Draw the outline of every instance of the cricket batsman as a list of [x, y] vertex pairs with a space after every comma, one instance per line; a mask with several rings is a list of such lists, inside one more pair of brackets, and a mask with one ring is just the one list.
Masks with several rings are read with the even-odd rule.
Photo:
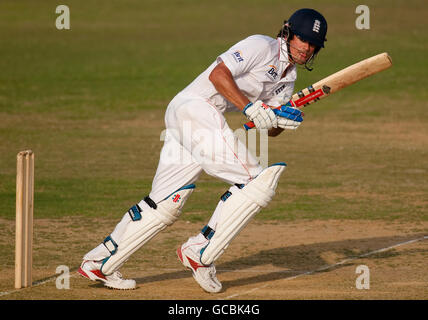
[[[222, 285], [216, 275], [215, 263], [231, 242], [255, 215], [270, 203], [274, 195], [280, 177], [285, 168], [285, 163], [277, 163], [263, 169], [256, 159], [238, 139], [229, 126], [224, 116], [224, 112], [241, 111], [245, 119], [253, 121], [257, 130], [268, 130], [269, 136], [277, 136], [285, 129], [296, 130], [303, 120], [303, 116], [299, 110], [286, 105], [292, 95], [297, 74], [296, 66], [300, 65], [309, 70], [318, 53], [326, 41], [327, 23], [322, 14], [312, 9], [305, 8], [296, 11], [283, 24], [276, 38], [263, 35], [253, 35], [237, 43], [221, 55], [191, 83], [174, 97], [168, 106], [165, 114], [166, 136], [150, 193], [126, 212], [111, 234], [101, 243], [85, 255], [78, 272], [87, 279], [103, 281], [106, 287], [117, 289], [136, 289], [136, 280], [124, 279], [118, 270], [129, 259], [132, 254], [160, 232], [177, 220], [186, 201], [193, 191], [198, 178], [203, 171], [210, 175], [230, 184], [230, 188], [222, 195], [208, 223], [195, 235], [177, 249], [178, 258], [184, 266], [190, 269], [195, 280], [205, 291], [213, 293], [221, 291]], [[280, 111], [272, 109], [282, 104]]]

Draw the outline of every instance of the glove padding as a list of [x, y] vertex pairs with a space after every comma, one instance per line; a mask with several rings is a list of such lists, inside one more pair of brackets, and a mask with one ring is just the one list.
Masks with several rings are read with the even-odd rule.
[[266, 129], [268, 130], [274, 127], [275, 129], [278, 125], [278, 118], [270, 107], [262, 102], [261, 100], [257, 100], [254, 104], [250, 103], [244, 108], [243, 112], [250, 121], [252, 121], [257, 129]]
[[279, 128], [285, 129], [296, 130], [303, 120], [303, 116], [304, 114], [298, 109], [293, 107], [292, 108], [290, 103], [286, 103], [288, 104], [282, 105], [280, 109], [273, 109], [273, 111], [277, 117], [278, 118], [278, 122], [277, 124]]

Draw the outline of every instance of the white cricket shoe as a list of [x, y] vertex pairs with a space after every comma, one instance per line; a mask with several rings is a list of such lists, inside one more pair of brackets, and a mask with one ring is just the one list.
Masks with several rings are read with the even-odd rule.
[[81, 265], [78, 271], [79, 274], [88, 279], [94, 281], [103, 281], [105, 286], [113, 289], [128, 290], [136, 288], [136, 281], [132, 279], [124, 279], [119, 271], [115, 271], [112, 275], [104, 275], [100, 270], [102, 263], [97, 261], [89, 260], [84, 260]]
[[177, 249], [177, 254], [179, 259], [185, 267], [189, 268], [192, 271], [193, 277], [200, 286], [206, 291], [212, 293], [217, 293], [221, 291], [222, 285], [219, 281], [216, 276], [216, 269], [214, 264], [207, 266], [200, 263], [200, 255], [196, 254], [191, 248], [192, 244], [191, 246], [186, 243]]

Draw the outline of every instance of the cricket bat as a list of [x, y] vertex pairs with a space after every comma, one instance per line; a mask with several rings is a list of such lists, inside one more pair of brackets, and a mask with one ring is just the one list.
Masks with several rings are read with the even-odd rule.
[[[292, 107], [300, 108], [316, 102], [340, 90], [361, 80], [384, 70], [392, 66], [392, 60], [388, 53], [384, 52], [356, 63], [329, 76], [294, 94], [289, 102]], [[244, 128], [248, 130], [254, 127], [254, 123], [250, 121], [244, 124]], [[282, 108], [280, 106], [275, 109]]]

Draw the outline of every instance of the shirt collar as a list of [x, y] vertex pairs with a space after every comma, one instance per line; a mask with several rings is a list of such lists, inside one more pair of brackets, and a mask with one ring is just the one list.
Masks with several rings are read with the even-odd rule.
[[281, 40], [282, 39], [278, 37], [277, 39], [279, 55], [279, 60], [282, 62], [286, 62], [288, 65], [289, 61], [288, 56], [288, 51], [286, 42]]
[[[287, 46], [286, 42], [282, 42], [281, 38], [277, 38], [278, 47], [278, 51], [279, 61], [285, 64], [284, 70], [286, 69], [285, 68], [289, 67], [288, 74], [288, 78], [287, 76], [282, 79], [283, 80], [289, 79], [294, 80], [296, 80], [297, 76], [297, 74], [296, 65], [292, 64], [290, 64], [290, 62], [288, 58], [288, 53]], [[281, 43], [283, 44], [283, 50], [281, 50]]]

